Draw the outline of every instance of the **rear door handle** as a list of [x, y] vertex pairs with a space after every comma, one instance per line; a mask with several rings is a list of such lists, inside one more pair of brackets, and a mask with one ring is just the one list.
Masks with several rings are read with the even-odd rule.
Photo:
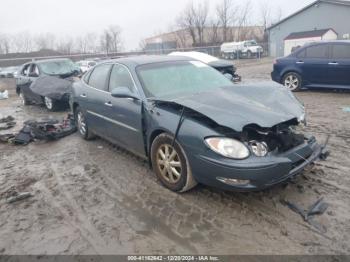
[[111, 102], [106, 102], [105, 105], [111, 107], [113, 106]]
[[85, 98], [88, 96], [85, 94], [81, 94], [80, 97]]
[[296, 64], [304, 64], [304, 61], [297, 61]]
[[328, 65], [338, 65], [338, 63], [336, 62], [329, 62]]

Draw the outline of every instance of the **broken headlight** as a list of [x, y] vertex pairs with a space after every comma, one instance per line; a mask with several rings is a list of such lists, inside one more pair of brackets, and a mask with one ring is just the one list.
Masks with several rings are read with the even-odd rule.
[[251, 149], [255, 156], [262, 157], [266, 156], [268, 153], [268, 147], [266, 143], [265, 142], [252, 141], [248, 143]]
[[299, 123], [301, 123], [305, 125], [306, 125], [306, 116], [305, 111], [298, 119]]
[[226, 157], [236, 159], [244, 159], [248, 157], [250, 153], [249, 149], [241, 142], [237, 140], [229, 138], [217, 137], [211, 137], [213, 138], [209, 138], [205, 139], [206, 144], [208, 145], [210, 149], [219, 154]]

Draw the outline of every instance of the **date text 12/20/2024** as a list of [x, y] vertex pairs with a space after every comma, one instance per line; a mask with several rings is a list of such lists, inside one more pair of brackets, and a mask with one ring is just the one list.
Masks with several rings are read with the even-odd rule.
[[129, 256], [127, 257], [128, 261], [220, 261], [219, 257], [215, 256], [202, 256], [198, 255], [200, 256]]

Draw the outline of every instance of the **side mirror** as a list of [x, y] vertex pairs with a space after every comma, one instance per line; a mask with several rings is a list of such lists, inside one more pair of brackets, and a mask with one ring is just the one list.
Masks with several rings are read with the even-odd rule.
[[130, 91], [130, 89], [126, 87], [120, 87], [112, 89], [111, 93], [112, 97], [119, 98], [131, 98], [136, 100], [140, 100], [140, 98], [138, 97]]

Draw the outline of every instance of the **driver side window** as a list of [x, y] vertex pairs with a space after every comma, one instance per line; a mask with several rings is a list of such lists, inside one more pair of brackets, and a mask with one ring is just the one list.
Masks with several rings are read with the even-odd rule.
[[117, 65], [114, 65], [111, 73], [109, 85], [109, 89], [110, 93], [113, 89], [117, 88], [124, 87], [128, 88], [131, 92], [134, 92], [134, 83], [130, 74], [127, 68], [124, 66], [116, 64]]
[[29, 69], [31, 64], [28, 64], [24, 66], [21, 73], [23, 76], [28, 76], [29, 72]]

